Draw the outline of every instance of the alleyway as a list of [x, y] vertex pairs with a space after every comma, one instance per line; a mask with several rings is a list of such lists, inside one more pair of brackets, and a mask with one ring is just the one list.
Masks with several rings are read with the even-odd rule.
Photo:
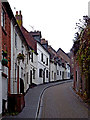
[[47, 89], [44, 94], [43, 97], [42, 109], [41, 116], [39, 117], [46, 118], [88, 118], [88, 108], [86, 108], [85, 104], [81, 102], [80, 101], [73, 92], [71, 88], [72, 84], [71, 82], [67, 83], [66, 83], [55, 86]]

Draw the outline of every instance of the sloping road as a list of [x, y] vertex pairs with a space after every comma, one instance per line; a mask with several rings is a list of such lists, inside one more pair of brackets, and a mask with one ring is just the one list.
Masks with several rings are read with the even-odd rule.
[[71, 88], [72, 84], [72, 82], [68, 82], [70, 83], [66, 83], [55, 86], [52, 87], [47, 89], [44, 94], [42, 100], [42, 107], [41, 107], [42, 109], [40, 111], [40, 116], [38, 117], [43, 118], [88, 118], [88, 113], [89, 113], [88, 109], [83, 102], [80, 101], [73, 92]]

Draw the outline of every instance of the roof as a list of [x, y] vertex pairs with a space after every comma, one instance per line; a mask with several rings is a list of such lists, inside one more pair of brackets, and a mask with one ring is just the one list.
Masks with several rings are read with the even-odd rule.
[[24, 35], [27, 42], [31, 49], [32, 49], [36, 52], [34, 53], [37, 53], [37, 44], [33, 37], [32, 37], [26, 29], [22, 26], [21, 25], [21, 30], [23, 34]]
[[67, 53], [65, 53], [60, 47], [57, 51], [57, 54], [60, 50], [61, 51], [70, 58]]

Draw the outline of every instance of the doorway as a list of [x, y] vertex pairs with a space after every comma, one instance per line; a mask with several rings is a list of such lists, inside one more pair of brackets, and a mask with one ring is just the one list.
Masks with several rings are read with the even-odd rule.
[[62, 73], [62, 80], [64, 80], [64, 70]]
[[23, 93], [24, 95], [24, 83], [22, 79], [20, 77], [20, 93]]

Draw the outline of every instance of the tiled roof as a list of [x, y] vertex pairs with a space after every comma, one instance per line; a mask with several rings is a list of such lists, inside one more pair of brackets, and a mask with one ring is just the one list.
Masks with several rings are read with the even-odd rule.
[[22, 26], [21, 25], [21, 30], [26, 39], [27, 42], [31, 49], [33, 49], [37, 54], [37, 44], [33, 37], [32, 37], [26, 29]]

